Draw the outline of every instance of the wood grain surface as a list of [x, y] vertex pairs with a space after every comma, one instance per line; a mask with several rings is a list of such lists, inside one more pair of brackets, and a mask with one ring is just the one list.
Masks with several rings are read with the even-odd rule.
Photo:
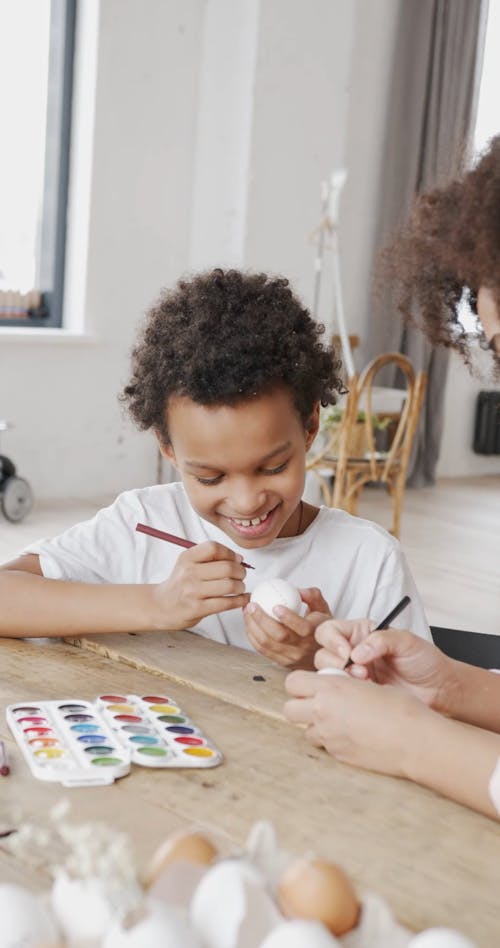
[[[1, 640], [1, 702], [0, 735], [8, 744], [12, 774], [0, 781], [0, 822], [4, 825], [46, 818], [49, 809], [62, 798], [70, 800], [74, 821], [103, 821], [130, 834], [139, 864], [144, 867], [162, 838], [177, 829], [200, 825], [213, 830], [224, 854], [242, 845], [254, 820], [267, 819], [274, 823], [282, 846], [295, 855], [313, 852], [338, 862], [352, 877], [359, 891], [373, 891], [385, 898], [400, 921], [415, 930], [436, 925], [451, 925], [474, 938], [480, 948], [494, 948], [498, 939], [498, 894], [500, 890], [500, 825], [410, 783], [360, 771], [336, 763], [323, 752], [307, 747], [300, 731], [281, 720], [283, 672], [260, 657], [201, 640], [184, 632], [166, 636], [107, 636], [82, 641], [83, 649], [59, 641]], [[144, 694], [157, 691], [162, 677], [161, 691], [172, 697], [224, 752], [225, 762], [215, 769], [165, 771], [134, 767], [132, 773], [109, 787], [70, 789], [33, 779], [7, 727], [4, 712], [7, 703], [54, 698], [92, 698], [109, 691]], [[0, 878], [39, 888], [47, 887], [50, 868], [57, 860], [57, 852], [48, 852], [43, 866], [31, 866], [10, 854], [8, 840], [0, 840]], [[254, 682], [254, 675], [261, 675], [266, 681]]]

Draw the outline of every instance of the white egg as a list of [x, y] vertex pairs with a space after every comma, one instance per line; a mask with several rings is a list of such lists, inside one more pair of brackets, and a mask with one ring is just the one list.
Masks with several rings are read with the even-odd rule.
[[459, 932], [448, 928], [439, 927], [426, 930], [413, 937], [408, 945], [408, 948], [478, 948], [470, 939]]
[[327, 675], [338, 675], [348, 677], [350, 677], [346, 671], [339, 668], [331, 667], [326, 667], [318, 671], [318, 674]]
[[342, 941], [351, 948], [388, 948], [407, 948], [410, 935], [407, 929], [400, 925], [395, 919], [390, 908], [382, 898], [372, 893], [365, 893], [361, 902], [361, 912], [357, 927]]
[[278, 605], [283, 605], [300, 615], [303, 615], [306, 607], [302, 601], [298, 590], [291, 584], [285, 580], [278, 578], [264, 581], [257, 585], [250, 597], [250, 601], [254, 602], [262, 608], [264, 612], [276, 619], [272, 609]]
[[56, 924], [49, 911], [38, 897], [20, 886], [3, 883], [0, 887], [0, 948], [33, 948], [43, 942], [54, 942], [58, 940], [58, 932]]
[[200, 943], [179, 911], [156, 900], [148, 900], [146, 907], [147, 914], [130, 928], [124, 928], [121, 923], [115, 923], [109, 931], [102, 944], [102, 948], [163, 948], [167, 945], [171, 948], [201, 948]]
[[205, 948], [236, 948], [241, 945], [258, 945], [279, 922], [281, 917], [267, 889], [260, 873], [252, 866], [245, 861], [228, 859], [220, 862], [207, 871], [194, 893], [190, 908], [190, 920], [193, 928], [199, 936]]
[[281, 923], [270, 933], [260, 945], [259, 948], [306, 948], [341, 948], [341, 942], [336, 938], [319, 922], [302, 920], [296, 920]]
[[72, 879], [63, 872], [59, 872], [52, 887], [51, 900], [53, 912], [63, 933], [67, 939], [96, 939], [104, 935], [113, 920], [114, 914], [112, 907], [105, 896], [102, 881], [96, 878], [80, 879]]

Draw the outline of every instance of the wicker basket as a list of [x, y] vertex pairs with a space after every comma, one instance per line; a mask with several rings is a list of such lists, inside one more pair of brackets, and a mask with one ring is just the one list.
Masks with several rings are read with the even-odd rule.
[[[365, 423], [364, 421], [358, 421], [350, 432], [348, 446], [349, 456], [353, 458], [363, 458], [368, 450]], [[329, 451], [333, 456], [337, 456], [339, 452], [341, 431], [342, 427], [341, 423], [329, 427], [329, 433], [331, 438]]]

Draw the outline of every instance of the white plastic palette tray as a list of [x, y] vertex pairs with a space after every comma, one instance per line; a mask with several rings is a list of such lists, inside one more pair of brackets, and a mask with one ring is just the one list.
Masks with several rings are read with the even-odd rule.
[[171, 698], [155, 695], [141, 697], [134, 695], [124, 696], [110, 693], [99, 697], [93, 702], [77, 699], [26, 702], [8, 706], [6, 713], [7, 722], [34, 776], [42, 780], [59, 782], [67, 787], [107, 785], [130, 772], [131, 764], [153, 768], [203, 768], [217, 766], [224, 760], [220, 752]]

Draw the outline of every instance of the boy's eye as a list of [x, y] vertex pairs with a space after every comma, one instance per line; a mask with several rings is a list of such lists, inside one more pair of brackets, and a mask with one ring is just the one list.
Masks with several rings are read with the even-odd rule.
[[[203, 477], [196, 475], [197, 482], [206, 486], [212, 486], [220, 483], [224, 476], [223, 473], [212, 477]], [[270, 469], [262, 468], [261, 471], [264, 475], [276, 475], [285, 470], [288, 465], [289, 461], [287, 460], [278, 466]]]
[[287, 460], [275, 468], [269, 469], [262, 469], [262, 473], [269, 475], [273, 475], [278, 474], [285, 470], [289, 462]]
[[196, 476], [196, 480], [200, 483], [207, 486], [214, 485], [218, 484], [222, 479], [223, 475], [221, 474], [210, 478], [204, 478], [200, 476]]

